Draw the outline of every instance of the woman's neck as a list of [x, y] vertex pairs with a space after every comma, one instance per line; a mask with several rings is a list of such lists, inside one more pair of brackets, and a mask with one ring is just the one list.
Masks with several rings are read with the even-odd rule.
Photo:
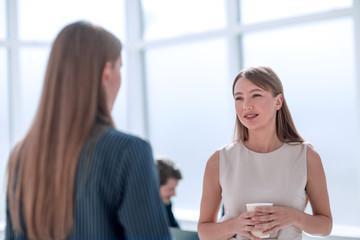
[[261, 153], [266, 153], [274, 151], [282, 146], [283, 144], [277, 136], [275, 130], [271, 130], [273, 131], [249, 131], [249, 139], [243, 143], [249, 149], [256, 152]]

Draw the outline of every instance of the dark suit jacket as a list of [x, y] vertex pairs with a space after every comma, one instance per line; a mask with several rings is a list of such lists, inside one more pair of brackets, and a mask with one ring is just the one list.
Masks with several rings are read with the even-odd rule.
[[180, 227], [174, 216], [173, 212], [172, 211], [172, 204], [171, 202], [167, 205], [165, 205], [166, 207], [168, 217], [169, 221], [169, 227], [171, 227], [180, 228]]
[[[68, 239], [139, 239], [170, 239], [167, 223], [167, 218], [164, 206], [159, 195], [159, 187], [157, 171], [153, 160], [151, 146], [146, 142], [136, 137], [122, 133], [110, 127], [102, 127], [85, 143], [78, 166], [75, 197], [75, 221], [74, 228]], [[22, 235], [15, 235], [12, 228], [7, 205], [7, 222], [5, 239], [27, 239], [25, 230]]]

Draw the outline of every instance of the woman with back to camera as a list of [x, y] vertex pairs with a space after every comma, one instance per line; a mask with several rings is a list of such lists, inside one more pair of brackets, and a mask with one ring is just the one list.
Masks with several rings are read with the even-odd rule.
[[158, 191], [158, 179], [150, 145], [142, 139], [116, 131], [110, 114], [121, 83], [120, 69], [122, 65], [121, 54], [121, 43], [114, 35], [99, 26], [86, 22], [75, 22], [65, 27], [55, 39], [49, 58], [41, 99], [35, 118], [25, 138], [16, 145], [10, 156], [8, 166], [7, 214], [6, 239], [170, 239], [165, 212]]
[[[330, 234], [332, 227], [332, 219], [324, 171], [319, 154], [298, 134], [285, 100], [283, 88], [280, 79], [271, 68], [264, 66], [258, 66], [242, 70], [235, 79], [233, 85], [233, 94], [235, 102], [236, 116], [236, 122], [234, 142], [219, 149], [208, 160], [204, 176], [203, 189], [198, 227], [199, 235], [202, 240], [217, 239], [249, 239], [256, 240], [261, 239], [252, 235], [250, 231], [260, 231], [265, 235], [270, 234], [270, 239], [295, 240], [302, 239], [302, 231], [314, 235], [325, 236]], [[265, 206], [257, 207], [254, 212], [247, 212], [245, 203], [271, 202], [275, 206]], [[222, 222], [217, 222], [218, 213], [222, 200], [225, 214]], [[308, 200], [311, 204], [313, 215], [305, 214], [304, 210]]]

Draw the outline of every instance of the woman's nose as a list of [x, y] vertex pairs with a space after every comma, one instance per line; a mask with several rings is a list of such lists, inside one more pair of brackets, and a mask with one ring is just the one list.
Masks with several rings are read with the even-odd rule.
[[243, 110], [244, 110], [248, 111], [253, 109], [253, 106], [251, 102], [249, 101], [244, 101], [243, 104]]

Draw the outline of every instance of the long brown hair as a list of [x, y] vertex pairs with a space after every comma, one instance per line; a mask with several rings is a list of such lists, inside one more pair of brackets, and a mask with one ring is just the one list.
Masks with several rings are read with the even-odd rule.
[[10, 156], [8, 166], [8, 197], [12, 224], [15, 231], [19, 233], [23, 232], [21, 225], [21, 218], [25, 220], [27, 237], [31, 239], [64, 239], [69, 235], [74, 224], [74, 193], [77, 168], [82, 148], [87, 138], [91, 135], [96, 123], [99, 119], [110, 127], [114, 125], [106, 101], [105, 91], [102, 86], [101, 79], [103, 70], [107, 62], [114, 63], [120, 57], [121, 43], [114, 35], [102, 28], [87, 22], [82, 21], [73, 23], [65, 27], [58, 35], [53, 43], [47, 66], [41, 98], [34, 121], [25, 137], [13, 150]]
[[[283, 142], [304, 142], [304, 140], [299, 134], [296, 129], [289, 109], [287, 105], [282, 84], [279, 78], [275, 72], [269, 67], [265, 66], [258, 66], [245, 69], [239, 72], [235, 79], [233, 83], [232, 91], [234, 97], [234, 92], [235, 86], [238, 80], [243, 77], [247, 79], [255, 85], [263, 89], [272, 93], [273, 97], [275, 97], [279, 94], [282, 94], [283, 100], [282, 107], [277, 111], [276, 116], [276, 132], [279, 139]], [[234, 135], [234, 141], [245, 141], [249, 139], [249, 134], [248, 130], [241, 122], [236, 115], [236, 119]]]

